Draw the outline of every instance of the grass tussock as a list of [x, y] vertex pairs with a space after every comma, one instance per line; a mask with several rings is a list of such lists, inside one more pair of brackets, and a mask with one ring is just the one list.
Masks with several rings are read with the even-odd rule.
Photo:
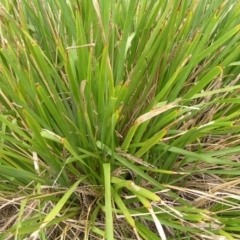
[[0, 8], [0, 239], [117, 239], [208, 239], [231, 240], [240, 238], [239, 140], [240, 124], [239, 92], [240, 86], [239, 58], [240, 46], [240, 3], [234, 0], [224, 1], [166, 1], [124, 0], [120, 1], [10, 0], [2, 0]]

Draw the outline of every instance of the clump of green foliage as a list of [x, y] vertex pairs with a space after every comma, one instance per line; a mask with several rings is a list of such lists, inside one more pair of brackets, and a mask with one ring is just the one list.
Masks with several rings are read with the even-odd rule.
[[240, 168], [239, 155], [240, 110], [239, 103], [240, 2], [236, 0], [222, 1], [171, 1], [123, 0], [119, 1], [13, 0], [2, 0], [0, 7], [0, 201], [0, 232], [3, 239], [60, 239], [114, 239], [238, 239], [240, 235], [240, 194], [238, 177]]

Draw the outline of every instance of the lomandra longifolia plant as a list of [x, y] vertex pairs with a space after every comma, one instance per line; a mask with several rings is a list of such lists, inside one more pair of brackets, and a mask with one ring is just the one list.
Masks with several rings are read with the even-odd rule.
[[235, 0], [219, 1], [169, 1], [123, 0], [119, 1], [11, 0], [2, 0], [0, 7], [0, 220], [0, 239], [109, 239], [239, 239], [239, 167], [239, 102], [240, 2]]

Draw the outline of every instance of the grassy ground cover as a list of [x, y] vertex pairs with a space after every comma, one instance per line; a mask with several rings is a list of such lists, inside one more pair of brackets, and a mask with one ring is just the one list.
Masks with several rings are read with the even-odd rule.
[[1, 0], [0, 8], [0, 239], [105, 239], [109, 240], [116, 239], [200, 239], [227, 240], [240, 239], [240, 164], [239, 157], [240, 109], [239, 105], [240, 77], [240, 4], [238, 0], [218, 1], [171, 1], [123, 0], [115, 1], [31, 0]]

